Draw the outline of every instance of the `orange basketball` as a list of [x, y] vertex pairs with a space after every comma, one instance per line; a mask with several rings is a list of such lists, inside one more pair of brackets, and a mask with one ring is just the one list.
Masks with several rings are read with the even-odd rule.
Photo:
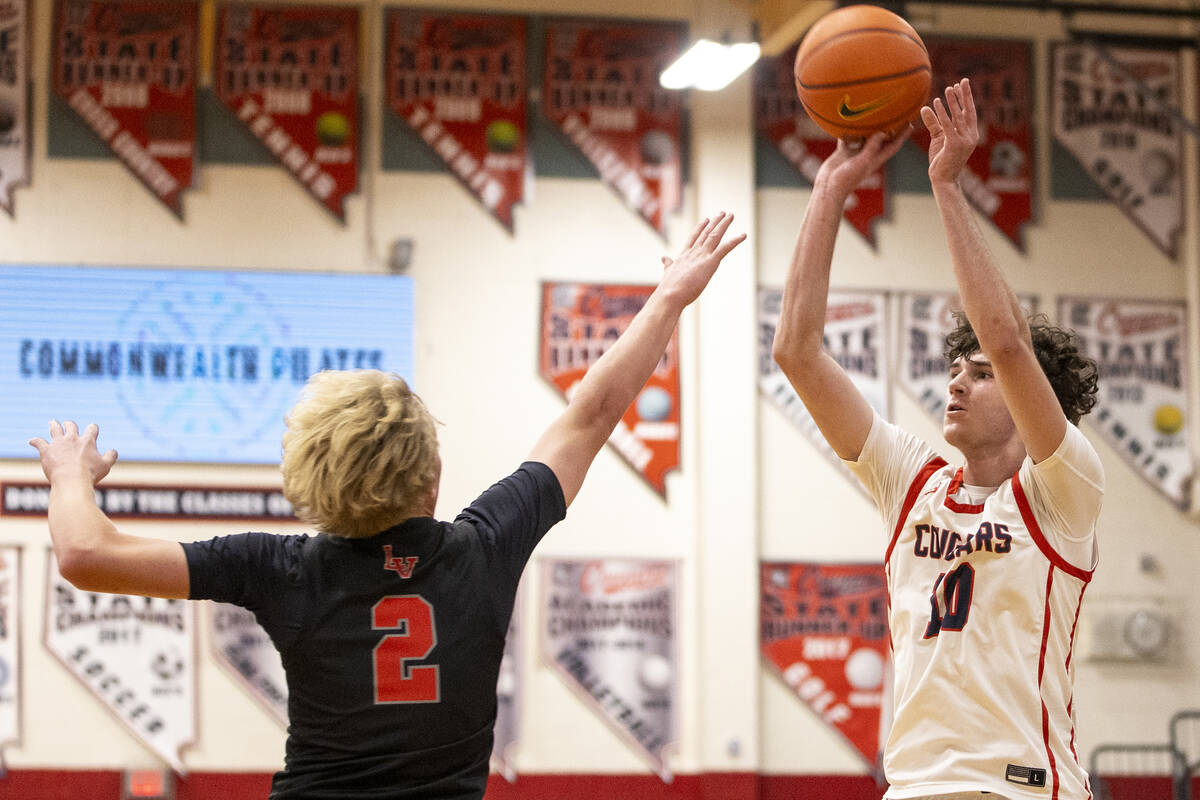
[[862, 139], [877, 131], [895, 133], [919, 117], [919, 109], [929, 101], [931, 71], [928, 53], [920, 37], [910, 24], [896, 14], [876, 6], [854, 5], [837, 9], [820, 18], [806, 34], [797, 52], [794, 71], [798, 95], [808, 114], [817, 125], [836, 138]]

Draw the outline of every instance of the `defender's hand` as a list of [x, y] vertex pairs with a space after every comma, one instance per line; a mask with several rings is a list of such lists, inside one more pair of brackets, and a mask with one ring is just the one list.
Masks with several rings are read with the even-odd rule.
[[51, 483], [58, 479], [84, 478], [94, 485], [107, 475], [117, 459], [116, 450], [110, 450], [101, 455], [97, 448], [98, 426], [90, 423], [81, 436], [75, 423], [70, 421], [61, 424], [56, 420], [52, 420], [49, 425], [50, 441], [39, 437], [30, 440], [29, 444], [38, 451], [44, 473]]

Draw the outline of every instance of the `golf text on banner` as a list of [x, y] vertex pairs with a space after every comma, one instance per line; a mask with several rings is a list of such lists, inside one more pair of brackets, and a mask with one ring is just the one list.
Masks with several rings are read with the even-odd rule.
[[195, 635], [192, 606], [184, 600], [93, 593], [78, 590], [60, 576], [53, 553], [47, 548], [47, 573], [44, 618], [44, 645], [100, 702], [115, 714], [134, 736], [178, 772], [185, 772], [178, 752], [194, 740], [196, 711], [195, 670]]
[[[956, 326], [954, 312], [963, 310], [961, 301], [954, 292], [904, 292], [899, 295], [900, 311], [900, 352], [898, 382], [901, 388], [914, 400], [940, 425], [943, 421], [948, 397], [948, 379], [949, 365], [944, 356], [946, 337]], [[1027, 314], [1037, 307], [1037, 297], [1019, 293], [1018, 300]]]
[[208, 604], [209, 616], [210, 646], [215, 659], [283, 729], [288, 727], [287, 684], [280, 654], [251, 611], [231, 604], [213, 602]]
[[561, 20], [546, 24], [545, 74], [541, 102], [546, 117], [557, 126], [597, 169], [602, 180], [617, 192], [626, 205], [665, 236], [665, 214], [679, 209], [681, 198], [682, 93], [660, 87], [659, 74], [681, 54], [687, 30], [677, 23], [617, 23], [597, 21]]
[[519, 588], [508, 626], [497, 684], [497, 716], [493, 731], [493, 746], [490, 764], [510, 783], [515, 782], [517, 777], [513, 755], [519, 734], [523, 675], [521, 656], [523, 645], [523, 630], [521, 617], [523, 602], [522, 597], [523, 593]]
[[[653, 286], [562, 283], [542, 283], [542, 303], [540, 372], [568, 401], [586, 372], [621, 335], [652, 293]], [[659, 494], [666, 497], [665, 474], [679, 466], [680, 400], [678, 331], [675, 331], [657, 367], [610, 437], [609, 442], [631, 466], [641, 474]]]
[[21, 675], [22, 653], [20, 639], [21, 602], [22, 592], [22, 572], [21, 547], [17, 545], [2, 545], [0, 549], [0, 747], [20, 740], [22, 711], [21, 702]]
[[761, 563], [761, 647], [764, 658], [787, 686], [828, 724], [840, 732], [873, 771], [879, 772], [882, 747], [888, 734], [890, 710], [884, 703], [890, 676], [887, 609], [888, 599], [883, 564], [820, 564], [765, 562]]
[[30, 159], [32, 138], [30, 134], [31, 92], [30, 68], [32, 56], [30, 31], [32, 24], [29, 0], [0, 0], [0, 205], [10, 216], [14, 216], [14, 194], [17, 186], [29, 186], [31, 175]]
[[58, 0], [53, 49], [54, 90], [145, 186], [176, 215], [182, 217], [181, 192], [192, 185], [196, 146], [195, 88], [197, 67], [197, 4], [193, 2], [90, 2], [86, 0]]
[[678, 686], [676, 656], [676, 562], [633, 559], [606, 559], [602, 560], [544, 560], [541, 652], [562, 679], [650, 763], [655, 772], [666, 782], [672, 780], [665, 755], [677, 737], [675, 707]]
[[301, 6], [217, 5], [217, 51], [214, 70], [216, 94], [246, 128], [283, 164], [305, 189], [339, 219], [344, 221], [343, 198], [356, 191], [358, 161], [359, 9]]
[[[837, 141], [814, 124], [798, 99], [793, 69], [798, 43], [779, 56], [760, 60], [754, 71], [755, 109], [755, 123], [759, 135], [767, 140], [809, 183], [813, 182], [822, 163], [835, 149]], [[846, 220], [874, 247], [874, 223], [887, 215], [887, 189], [884, 167], [866, 177], [847, 199], [843, 212]]]
[[1184, 413], [1188, 406], [1188, 366], [1192, 363], [1187, 351], [1185, 302], [1144, 300], [1063, 297], [1059, 299], [1060, 322], [1078, 332], [1083, 352], [1097, 361], [1099, 370], [1099, 392], [1095, 409], [1086, 419], [1096, 426], [1125, 461], [1181, 509], [1187, 509], [1195, 461], [1189, 447]]
[[[886, 420], [891, 414], [889, 390], [887, 327], [887, 294], [883, 292], [831, 290], [828, 296], [824, 334], [824, 348], [846, 372], [870, 405]], [[780, 317], [782, 290], [760, 286], [758, 290], [758, 391], [784, 414], [821, 453], [859, 490], [864, 492], [862, 486], [828, 444], [787, 378], [775, 362], [771, 352]]]
[[[980, 142], [970, 156], [959, 181], [972, 205], [985, 216], [1019, 249], [1024, 250], [1022, 229], [1032, 218], [1033, 170], [1031, 62], [1032, 50], [1026, 41], [971, 39], [967, 40], [925, 37], [933, 73], [931, 91], [940, 97], [945, 87], [964, 77], [970, 78], [979, 118]], [[927, 153], [930, 138], [923, 124], [914, 125], [913, 140]]]
[[527, 171], [526, 98], [526, 21], [520, 16], [449, 14], [407, 9], [388, 9], [386, 87], [388, 108], [414, 130], [448, 168], [511, 233], [514, 205], [523, 201]]
[[1175, 259], [1178, 238], [1182, 229], [1183, 193], [1181, 174], [1183, 143], [1181, 128], [1171, 110], [1179, 108], [1181, 73], [1179, 51], [1112, 47], [1101, 50], [1085, 44], [1054, 43], [1052, 53], [1053, 136], [1078, 160], [1097, 186], [1135, 222], [1163, 252]]

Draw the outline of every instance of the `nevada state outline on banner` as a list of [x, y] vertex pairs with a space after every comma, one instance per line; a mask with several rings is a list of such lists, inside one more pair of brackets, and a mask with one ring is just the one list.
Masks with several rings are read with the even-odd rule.
[[32, 62], [30, 0], [0, 0], [0, 205], [10, 216], [14, 215], [14, 194], [16, 187], [30, 185], [32, 140], [30, 127], [31, 105], [30, 69]]
[[22, 574], [21, 547], [17, 545], [2, 545], [0, 549], [0, 747], [20, 740], [22, 712], [21, 692], [22, 678], [21, 670], [22, 656], [20, 637]]
[[288, 688], [281, 657], [266, 631], [259, 624], [254, 614], [245, 608], [227, 603], [209, 602], [209, 629], [211, 649], [214, 658], [281, 727], [286, 729], [288, 725]]

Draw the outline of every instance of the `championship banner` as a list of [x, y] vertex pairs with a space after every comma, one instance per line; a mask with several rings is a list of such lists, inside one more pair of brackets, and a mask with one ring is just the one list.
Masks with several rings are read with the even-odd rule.
[[[842, 367], [870, 405], [885, 419], [890, 418], [889, 376], [887, 330], [887, 293], [875, 291], [834, 291], [828, 297], [824, 335], [824, 348]], [[801, 400], [772, 356], [773, 343], [781, 312], [782, 289], [759, 286], [758, 292], [759, 356], [758, 383], [760, 394], [768, 398], [853, 485], [863, 491], [861, 484], [827, 443]]]
[[687, 30], [679, 24], [653, 22], [617, 24], [606, 21], [559, 20], [546, 24], [546, 54], [542, 106], [545, 114], [591, 162], [605, 182], [656, 231], [665, 236], [665, 212], [679, 209], [681, 198], [681, 175], [682, 93], [660, 87], [659, 74], [681, 54]]
[[[21, 703], [21, 657], [20, 634], [22, 580], [21, 557], [21, 547], [16, 545], [0, 545], [0, 749], [6, 744], [19, 741], [20, 737]], [[4, 760], [0, 754], [0, 766]]]
[[[900, 296], [900, 353], [898, 383], [939, 425], [943, 420], [948, 397], [949, 364], [944, 357], [946, 336], [956, 328], [954, 312], [963, 310], [958, 294], [951, 292], [902, 292]], [[1037, 297], [1023, 294], [1017, 297], [1027, 315], [1037, 307]]]
[[[793, 69], [798, 43], [775, 58], [760, 59], [754, 73], [756, 130], [810, 183], [814, 182], [821, 163], [835, 151], [837, 140], [814, 124], [798, 99]], [[846, 220], [874, 247], [874, 223], [887, 212], [887, 189], [883, 168], [866, 177], [847, 199], [843, 213]]]
[[[944, 101], [944, 88], [966, 76], [970, 80], [978, 114], [980, 142], [967, 161], [959, 182], [973, 207], [987, 218], [1020, 250], [1024, 250], [1022, 229], [1032, 218], [1034, 155], [1031, 113], [1034, 108], [1031, 75], [1032, 54], [1029, 42], [1012, 40], [955, 39], [925, 37], [932, 68], [931, 93]], [[924, 124], [919, 121], [914, 124], [913, 141], [927, 153], [931, 141]]]
[[29, 0], [0, 0], [0, 205], [10, 216], [14, 215], [14, 193], [16, 187], [29, 185], [31, 172], [30, 162], [31, 146], [30, 124], [31, 104], [30, 68], [32, 57], [30, 30], [32, 26]]
[[291, 173], [308, 192], [340, 220], [344, 221], [343, 198], [356, 191], [359, 141], [359, 9], [347, 7], [217, 5], [217, 48], [213, 78], [218, 98]]
[[[543, 282], [542, 287], [542, 304], [540, 372], [568, 401], [586, 372], [621, 335], [652, 293], [654, 286], [559, 283]], [[678, 332], [672, 334], [666, 351], [654, 372], [614, 430], [608, 442], [662, 497], [666, 495], [665, 474], [679, 466], [680, 398]]]
[[1195, 461], [1188, 446], [1185, 418], [1187, 404], [1188, 370], [1193, 358], [1187, 351], [1185, 302], [1064, 297], [1059, 299], [1060, 320], [1079, 334], [1082, 352], [1097, 361], [1099, 372], [1098, 402], [1088, 417], [1128, 464], [1181, 509], [1187, 511]]
[[182, 218], [181, 193], [192, 184], [196, 147], [197, 2], [58, 0], [53, 55], [54, 89], [139, 180], [176, 215]]
[[888, 599], [883, 564], [829, 564], [762, 562], [761, 567], [761, 650], [770, 667], [792, 691], [851, 744], [872, 771], [879, 772], [882, 747], [888, 734], [884, 707], [885, 683], [890, 674]]
[[490, 760], [493, 767], [510, 783], [516, 782], [517, 775], [512, 756], [519, 733], [519, 714], [522, 685], [521, 655], [523, 635], [521, 620], [522, 592], [517, 593], [507, 631], [497, 684], [497, 716], [494, 728], [493, 746]]
[[77, 589], [60, 576], [53, 553], [48, 548], [44, 622], [44, 645], [90, 692], [122, 721], [131, 733], [181, 775], [185, 770], [178, 752], [194, 740], [196, 695], [193, 614], [189, 601], [87, 592]]
[[[243, 487], [175, 487], [159, 485], [114, 484], [94, 488], [96, 506], [110, 518], [121, 519], [238, 520], [297, 522], [292, 507], [280, 490]], [[47, 483], [24, 482], [4, 482], [0, 487], [0, 516], [46, 516], [49, 507], [50, 487]]]
[[520, 15], [449, 14], [405, 9], [389, 9], [387, 17], [387, 62], [386, 85], [388, 107], [420, 136], [449, 169], [511, 233], [513, 229], [513, 206], [523, 201], [528, 162], [526, 108], [526, 20]]
[[665, 754], [676, 738], [677, 672], [675, 642], [676, 610], [676, 566], [674, 562], [633, 559], [581, 560], [548, 560], [544, 561], [541, 653], [570, 688], [585, 700], [617, 733], [647, 759], [662, 781], [672, 781]]
[[252, 612], [233, 604], [210, 602], [209, 607], [209, 623], [211, 650], [216, 662], [285, 730], [288, 725], [288, 688], [280, 654], [264, 629], [260, 626]]
[[1079, 162], [1100, 189], [1132, 219], [1164, 253], [1175, 259], [1182, 225], [1183, 191], [1180, 173], [1184, 146], [1178, 120], [1165, 107], [1180, 107], [1180, 56], [1178, 51], [1111, 47], [1103, 52], [1086, 44], [1054, 43], [1052, 61], [1053, 124], [1055, 137]]

